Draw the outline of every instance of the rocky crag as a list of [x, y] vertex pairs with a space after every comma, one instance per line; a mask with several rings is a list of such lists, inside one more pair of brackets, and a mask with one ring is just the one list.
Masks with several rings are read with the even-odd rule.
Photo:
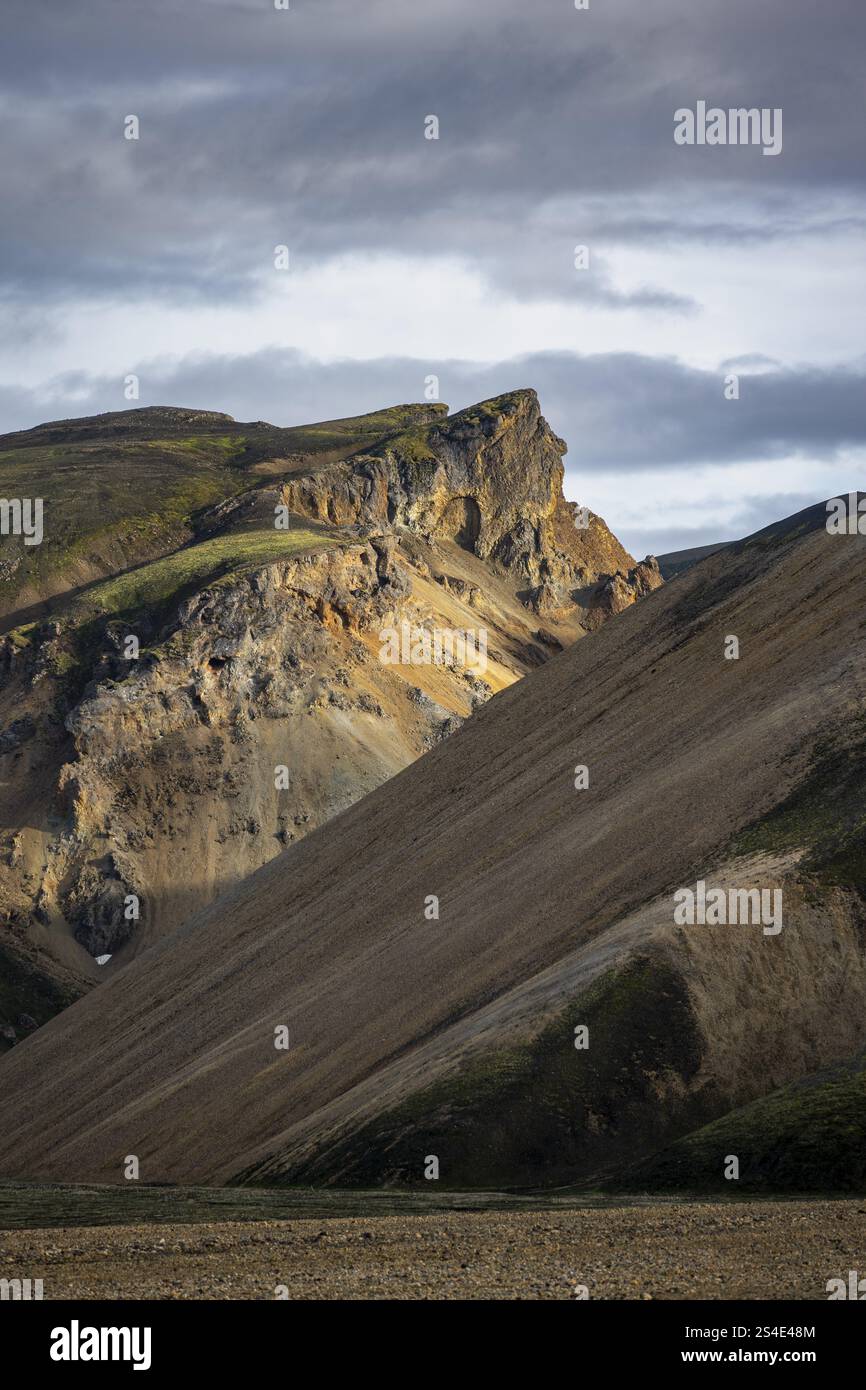
[[[0, 754], [1, 764], [0, 900], [5, 916], [0, 1046], [13, 1044], [85, 989], [441, 740], [494, 694], [662, 582], [653, 559], [636, 565], [598, 516], [563, 499], [563, 443], [543, 420], [534, 391], [515, 392], [450, 416], [444, 405], [405, 406], [363, 417], [286, 430], [208, 412], [150, 408], [56, 423], [0, 440], [0, 482], [7, 496], [43, 497], [45, 540], [29, 548], [20, 536], [4, 536], [0, 553]], [[485, 660], [382, 661], [382, 633], [406, 627], [413, 634], [485, 633]]]

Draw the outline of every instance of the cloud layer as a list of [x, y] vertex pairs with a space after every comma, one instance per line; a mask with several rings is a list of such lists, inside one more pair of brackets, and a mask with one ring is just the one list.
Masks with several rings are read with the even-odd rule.
[[[534, 384], [552, 422], [570, 441], [575, 481], [606, 493], [612, 525], [629, 530], [636, 497], [650, 517], [660, 490], [687, 470], [707, 470], [729, 516], [823, 488], [837, 464], [862, 483], [865, 159], [858, 112], [866, 15], [859, 0], [837, 0], [825, 11], [806, 0], [734, 0], [721, 7], [676, 0], [592, 0], [585, 12], [562, 0], [436, 0], [412, 7], [394, 0], [293, 0], [287, 12], [261, 0], [152, 0], [146, 5], [6, 0], [7, 40], [0, 54], [4, 210], [0, 226], [0, 428], [17, 428], [50, 414], [123, 407], [122, 377], [140, 371], [143, 400], [177, 401], [282, 421], [347, 414], [418, 395], [433, 371], [452, 406], [520, 384]], [[673, 111], [697, 101], [784, 109], [784, 151], [772, 160], [753, 147], [678, 147], [673, 140]], [[672, 490], [658, 535], [696, 532], [688, 498]], [[740, 401], [725, 401], [720, 380], [741, 364]], [[289, 274], [274, 269], [274, 247], [289, 246]], [[439, 140], [424, 139], [425, 117], [438, 116]], [[127, 116], [138, 117], [140, 139], [123, 139]], [[575, 246], [588, 247], [589, 267], [575, 268]]]

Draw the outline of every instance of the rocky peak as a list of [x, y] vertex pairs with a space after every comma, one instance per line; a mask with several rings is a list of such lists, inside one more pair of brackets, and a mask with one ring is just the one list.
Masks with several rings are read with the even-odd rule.
[[562, 492], [564, 442], [555, 435], [542, 415], [534, 390], [520, 390], [479, 404], [387, 443], [384, 453], [397, 475], [400, 493], [396, 519], [425, 534], [452, 539], [481, 557], [512, 567], [521, 566], [525, 577], [532, 578], [535, 563], [553, 546], [551, 521]]
[[[652, 561], [636, 564], [598, 516], [562, 497], [564, 443], [545, 422], [535, 391], [519, 389], [450, 415], [444, 403], [408, 404], [304, 427], [238, 423], [215, 412], [159, 408], [49, 425], [15, 445], [22, 478], [38, 477], [53, 508], [52, 552], [36, 563], [19, 547], [5, 597], [7, 634], [0, 643], [0, 809], [10, 830], [0, 838], [0, 907], [16, 924], [16, 949], [24, 953], [34, 932], [46, 990], [44, 1004], [26, 1008], [42, 1021], [57, 994], [60, 962], [70, 962], [88, 980], [114, 968], [185, 921], [206, 902], [434, 746], [485, 701], [662, 582]], [[484, 635], [484, 668], [460, 656], [429, 660], [422, 638], [437, 633]], [[111, 482], [109, 514], [94, 503], [94, 479]], [[400, 657], [382, 655], [388, 632], [400, 634]]]
[[[431, 544], [450, 541], [525, 584], [524, 601], [533, 611], [552, 613], [574, 605], [610, 607], [597, 588], [601, 580], [621, 575], [627, 590], [634, 589], [635, 562], [596, 514], [565, 501], [562, 491], [566, 445], [544, 420], [536, 392], [528, 387], [487, 400], [449, 416], [445, 405], [385, 438], [373, 449], [324, 467], [312, 467], [279, 484], [279, 498], [290, 510], [324, 523], [355, 527], [367, 534], [393, 529], [413, 533]], [[657, 587], [661, 576], [648, 576], [643, 587]], [[249, 506], [252, 499], [238, 499], [231, 507]]]

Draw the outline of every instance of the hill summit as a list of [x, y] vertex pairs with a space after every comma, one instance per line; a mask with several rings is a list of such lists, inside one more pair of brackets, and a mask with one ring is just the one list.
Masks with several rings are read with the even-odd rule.
[[0, 813], [0, 904], [7, 914], [0, 1021], [6, 1043], [15, 1043], [81, 991], [172, 930], [269, 859], [410, 763], [498, 692], [662, 582], [653, 560], [636, 565], [599, 517], [562, 497], [564, 443], [550, 430], [532, 390], [519, 390], [451, 415], [442, 403], [404, 404], [367, 415], [290, 428], [237, 421], [217, 412], [158, 406], [47, 424], [0, 439], [0, 487], [7, 497], [42, 498], [45, 541], [34, 547], [5, 535], [0, 552]]

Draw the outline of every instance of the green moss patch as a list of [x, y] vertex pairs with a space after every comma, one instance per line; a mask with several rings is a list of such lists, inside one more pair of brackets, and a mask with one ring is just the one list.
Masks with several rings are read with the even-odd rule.
[[808, 847], [800, 868], [829, 884], [851, 887], [866, 896], [866, 715], [857, 715], [815, 744], [806, 774], [788, 796], [772, 812], [746, 827], [731, 844], [733, 854], [782, 851], [803, 846]]
[[206, 585], [306, 551], [338, 543], [321, 533], [300, 529], [285, 532], [269, 529], [232, 532], [207, 539], [93, 586], [70, 606], [73, 617], [97, 613], [102, 616], [117, 616], [145, 609], [150, 615]]
[[0, 596], [9, 608], [24, 586], [56, 586], [57, 576], [67, 574], [72, 587], [80, 565], [94, 562], [108, 568], [107, 556], [117, 556], [131, 564], [150, 553], [173, 546], [192, 533], [192, 519], [199, 511], [237, 493], [248, 483], [239, 465], [244, 441], [218, 437], [193, 437], [174, 440], [140, 440], [23, 447], [0, 453], [0, 495], [44, 499], [44, 540], [40, 546], [27, 547], [21, 538], [9, 537], [2, 544], [3, 557], [16, 556], [20, 564], [0, 586]]
[[[41, 1025], [73, 1003], [83, 992], [70, 985], [61, 983], [31, 961], [23, 954], [0, 941], [0, 1025], [14, 1027], [20, 1041], [31, 1030], [18, 1024], [20, 1015], [29, 1015], [37, 1025]], [[0, 1037], [0, 1053], [16, 1045]]]

